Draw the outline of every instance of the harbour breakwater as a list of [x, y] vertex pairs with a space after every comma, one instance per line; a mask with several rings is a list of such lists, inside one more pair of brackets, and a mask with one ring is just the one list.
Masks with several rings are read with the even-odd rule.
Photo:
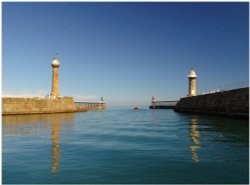
[[2, 113], [3, 115], [16, 114], [27, 114], [48, 113], [52, 113], [71, 112], [76, 112], [77, 110], [72, 97], [62, 97], [54, 99], [48, 98], [21, 98], [5, 97], [7, 98], [2, 98]]
[[6, 97], [2, 98], [2, 115], [6, 115], [27, 114], [33, 114], [54, 113], [59, 113], [76, 112], [92, 110], [97, 110], [106, 108], [105, 107], [103, 103], [100, 107], [98, 103], [94, 104], [93, 102], [92, 106], [78, 107], [75, 103], [73, 98], [71, 97], [59, 97], [54, 99], [52, 98], [21, 98]]
[[220, 115], [230, 116], [237, 117], [249, 117], [249, 88], [247, 87], [248, 88], [243, 88], [226, 91], [218, 92], [210, 94], [200, 95], [188, 97], [181, 98], [177, 104], [174, 109], [176, 112], [197, 113], [207, 114]]

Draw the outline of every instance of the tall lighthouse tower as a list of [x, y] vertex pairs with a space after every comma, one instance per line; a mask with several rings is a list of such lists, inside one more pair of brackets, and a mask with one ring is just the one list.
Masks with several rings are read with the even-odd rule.
[[57, 98], [59, 96], [58, 87], [58, 71], [60, 63], [58, 58], [57, 55], [52, 59], [52, 65], [51, 63], [52, 69], [52, 81], [51, 92], [50, 96], [53, 98]]
[[192, 67], [187, 76], [189, 80], [189, 92], [188, 96], [196, 96], [196, 80], [197, 76], [193, 68]]

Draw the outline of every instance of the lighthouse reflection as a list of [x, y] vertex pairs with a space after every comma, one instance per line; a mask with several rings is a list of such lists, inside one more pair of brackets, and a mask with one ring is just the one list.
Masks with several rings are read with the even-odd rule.
[[190, 151], [191, 153], [191, 157], [193, 162], [196, 163], [200, 161], [198, 154], [199, 153], [197, 153], [200, 148], [199, 137], [198, 124], [197, 126], [198, 122], [198, 121], [196, 117], [192, 117], [190, 121], [189, 133], [189, 137], [190, 137], [192, 142], [189, 146]]
[[53, 174], [56, 174], [58, 172], [58, 168], [60, 160], [60, 142], [59, 144], [60, 130], [63, 129], [67, 128], [71, 125], [72, 125], [74, 118], [74, 113], [69, 113], [65, 114], [55, 114], [50, 117], [51, 135], [51, 139], [52, 149], [51, 154], [52, 152], [52, 161], [51, 170]]
[[3, 123], [3, 135], [14, 136], [35, 137], [38, 139], [42, 140], [49, 137], [51, 145], [51, 152], [49, 152], [51, 156], [51, 167], [51, 173], [56, 174], [58, 170], [60, 159], [60, 141], [59, 143], [60, 135], [60, 131], [65, 129], [69, 130], [73, 128], [73, 124], [75, 115], [74, 113], [61, 113], [57, 114], [45, 114], [23, 115], [18, 115], [4, 116], [2, 117]]
[[52, 150], [52, 173], [57, 173], [58, 166], [59, 160], [59, 128], [60, 130], [59, 121], [58, 119], [52, 119], [51, 124], [51, 134]]

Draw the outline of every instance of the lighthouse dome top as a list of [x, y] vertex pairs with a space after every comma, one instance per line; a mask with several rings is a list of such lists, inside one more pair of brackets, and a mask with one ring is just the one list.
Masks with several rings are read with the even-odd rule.
[[197, 76], [195, 71], [192, 67], [187, 76], [189, 78], [196, 78]]
[[57, 54], [54, 58], [53, 56], [52, 62], [52, 66], [59, 66], [60, 64], [60, 62], [57, 56]]

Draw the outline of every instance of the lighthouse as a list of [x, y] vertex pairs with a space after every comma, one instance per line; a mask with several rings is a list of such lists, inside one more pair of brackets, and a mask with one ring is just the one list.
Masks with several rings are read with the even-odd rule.
[[51, 67], [52, 65], [52, 81], [51, 92], [50, 96], [53, 98], [57, 98], [59, 96], [58, 87], [58, 71], [60, 63], [58, 58], [57, 55], [52, 59]]
[[196, 80], [197, 76], [195, 71], [192, 67], [187, 76], [189, 80], [189, 92], [188, 96], [196, 96]]
[[152, 107], [154, 110], [155, 108], [155, 97], [153, 95], [151, 99]]

